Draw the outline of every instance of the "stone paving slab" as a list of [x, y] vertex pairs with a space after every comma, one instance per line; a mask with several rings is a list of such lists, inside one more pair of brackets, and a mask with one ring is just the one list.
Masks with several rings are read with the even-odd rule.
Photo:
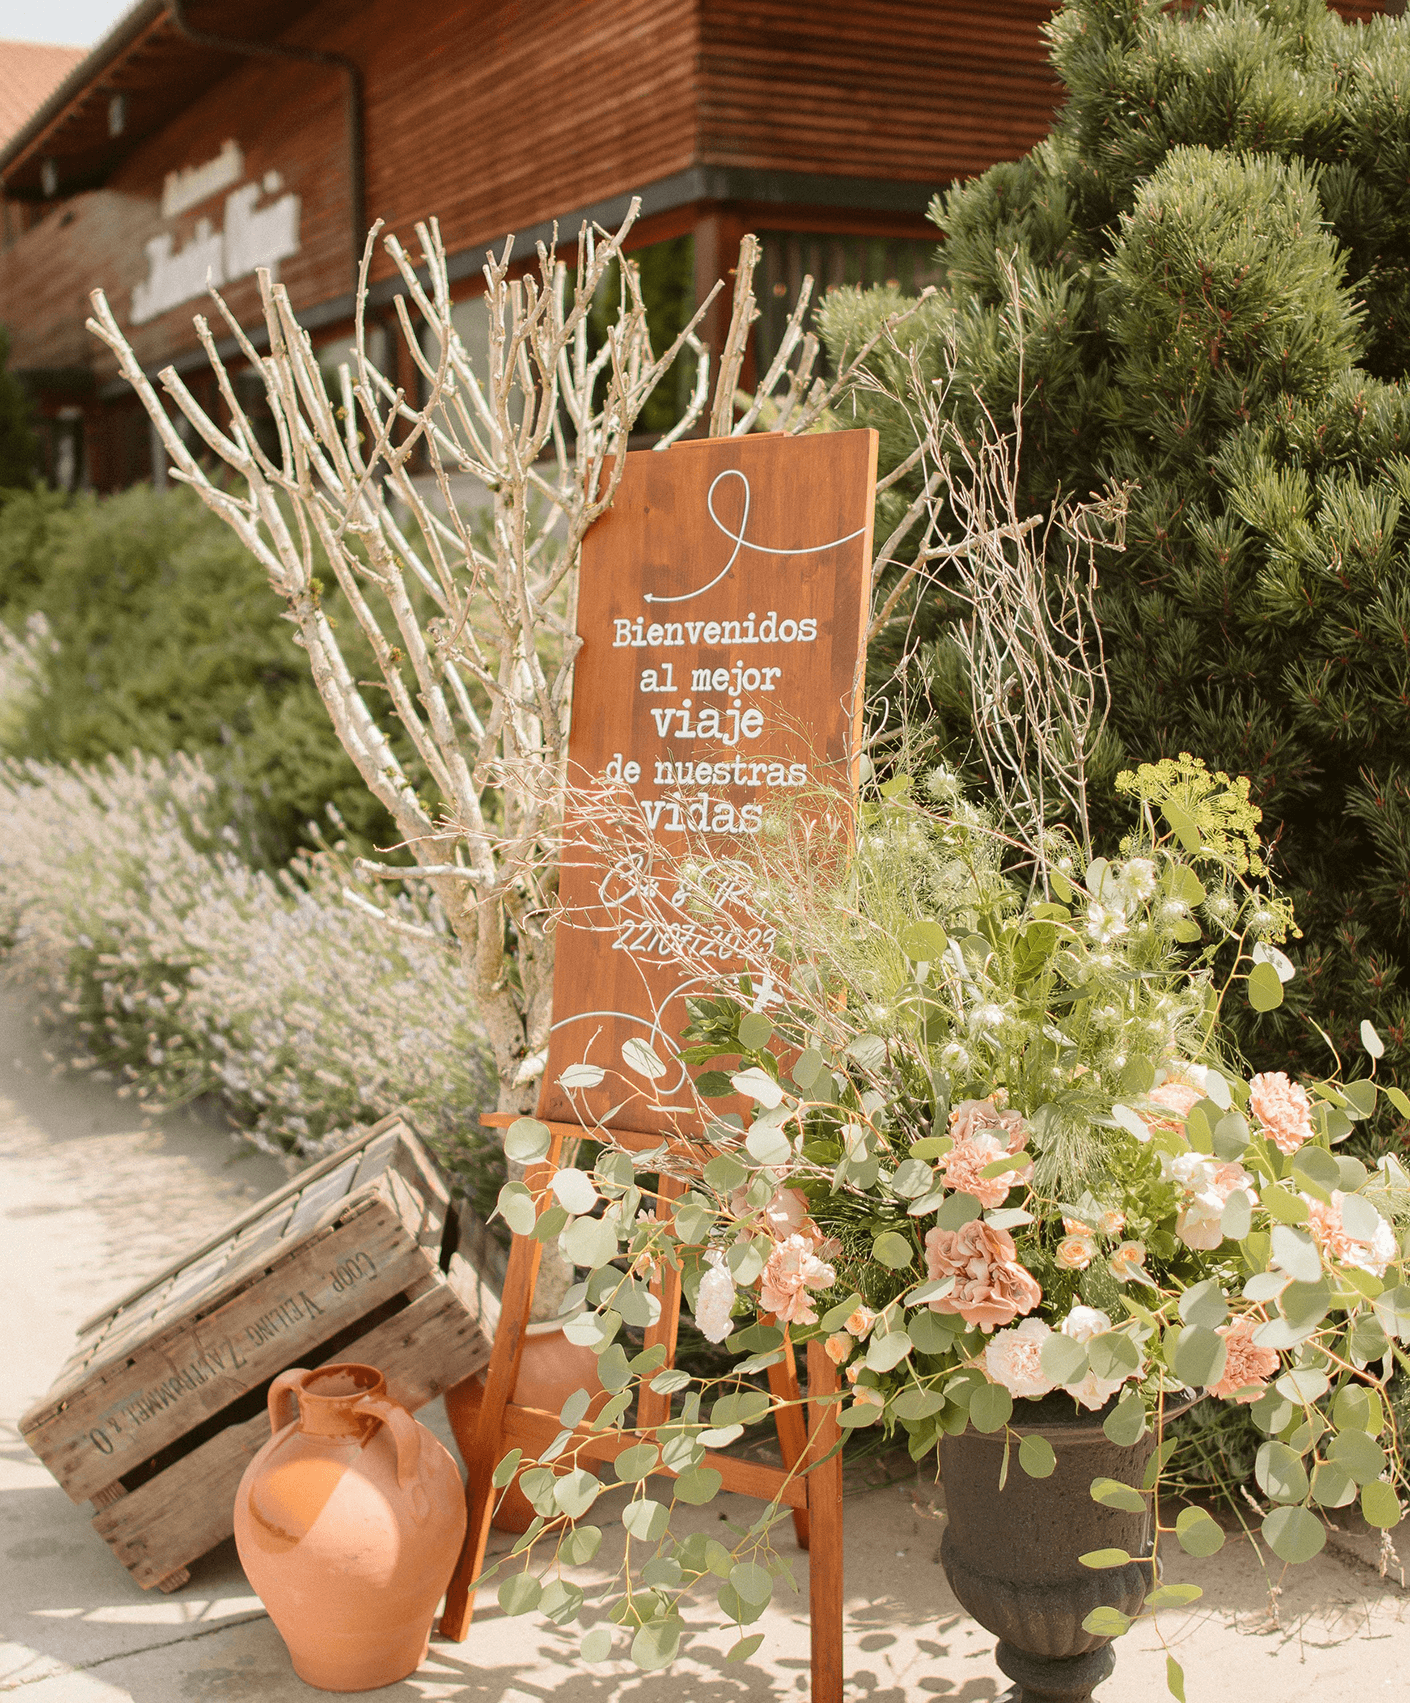
[[[49, 1386], [82, 1317], [284, 1180], [282, 1168], [197, 1118], [170, 1118], [152, 1130], [104, 1083], [48, 1077], [16, 994], [0, 989], [0, 1598], [0, 1693], [27, 1703], [300, 1703], [318, 1696], [294, 1677], [280, 1639], [243, 1575], [231, 1542], [193, 1565], [190, 1584], [173, 1597], [140, 1591], [92, 1531], [87, 1505], [72, 1505], [18, 1437], [16, 1419]], [[1410, 1622], [1397, 1559], [1383, 1579], [1376, 1536], [1348, 1526], [1313, 1565], [1266, 1578], [1250, 1545], [1236, 1537], [1210, 1562], [1176, 1556], [1166, 1576], [1203, 1584], [1207, 1600], [1184, 1614], [1162, 1617], [1162, 1632], [1186, 1669], [1189, 1702], [1339, 1703], [1410, 1694]], [[759, 1625], [766, 1642], [748, 1666], [723, 1660], [734, 1635], [701, 1625], [670, 1672], [641, 1675], [622, 1662], [589, 1668], [575, 1657], [580, 1627], [561, 1630], [533, 1616], [507, 1620], [489, 1599], [462, 1646], [436, 1640], [418, 1673], [367, 1698], [510, 1703], [712, 1703], [807, 1695], [806, 1565], [785, 1522], [775, 1535], [778, 1552], [791, 1561], [800, 1594], [781, 1590]], [[866, 1469], [848, 1474], [846, 1664], [848, 1698], [873, 1703], [999, 1700], [1006, 1692], [988, 1636], [959, 1610], [938, 1564], [944, 1494], [922, 1478], [868, 1486]], [[1100, 1690], [1100, 1703], [1153, 1703], [1165, 1694], [1165, 1649], [1145, 1627], [1120, 1642], [1117, 1674]], [[621, 1530], [611, 1527], [599, 1561], [570, 1575], [590, 1591], [608, 1579], [620, 1554]], [[753, 1521], [758, 1505], [729, 1495], [695, 1514], [701, 1523]], [[448, 1441], [440, 1402], [422, 1415]]]

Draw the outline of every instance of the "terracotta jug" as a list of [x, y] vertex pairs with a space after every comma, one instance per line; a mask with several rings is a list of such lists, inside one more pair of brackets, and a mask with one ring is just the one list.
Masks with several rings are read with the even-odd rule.
[[237, 1548], [247, 1575], [288, 1647], [296, 1674], [312, 1686], [331, 1691], [361, 1691], [392, 1684], [416, 1670], [427, 1652], [432, 1619], [461, 1549], [467, 1519], [461, 1480], [452, 1458], [430, 1432], [387, 1395], [383, 1375], [373, 1367], [346, 1363], [280, 1373], [267, 1393], [272, 1435], [244, 1472], [237, 1494], [234, 1519]]
[[[588, 1411], [594, 1417], [606, 1403], [607, 1395], [598, 1377], [596, 1353], [590, 1348], [576, 1347], [563, 1336], [561, 1320], [552, 1320], [527, 1325], [512, 1402], [558, 1415], [566, 1399], [580, 1388], [588, 1391], [592, 1398]], [[445, 1391], [444, 1404], [459, 1452], [468, 1467], [475, 1445], [475, 1434], [484, 1387], [483, 1374], [475, 1374]], [[521, 1533], [528, 1529], [535, 1512], [520, 1490], [516, 1479], [499, 1497], [492, 1523], [499, 1531]], [[507, 1424], [504, 1451], [518, 1445], [531, 1455], [535, 1451], [529, 1439], [515, 1436], [512, 1424]], [[595, 1471], [594, 1463], [565, 1459], [554, 1469], [564, 1473], [578, 1464]]]

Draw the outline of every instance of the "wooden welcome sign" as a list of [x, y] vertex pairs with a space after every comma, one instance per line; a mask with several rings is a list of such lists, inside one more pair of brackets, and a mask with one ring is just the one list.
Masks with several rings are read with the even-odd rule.
[[[738, 917], [721, 913], [710, 923], [676, 910], [658, 881], [643, 904], [642, 831], [668, 859], [688, 848], [730, 854], [761, 829], [768, 800], [805, 795], [810, 785], [856, 783], [878, 439], [872, 430], [797, 436], [771, 435], [697, 441], [628, 455], [613, 507], [589, 532], [583, 545], [569, 764], [579, 795], [631, 792], [636, 837], [575, 833], [572, 808], [560, 885], [551, 1040], [537, 1114], [549, 1122], [600, 1121], [613, 1108], [612, 1127], [659, 1134], [664, 1116], [684, 1128], [693, 1114], [684, 1069], [673, 1059], [693, 978], [668, 943], [672, 930], [690, 930], [692, 958], [717, 963], [722, 976], [742, 964]], [[653, 1095], [622, 1102], [623, 1046], [635, 1037], [669, 1064]], [[600, 1086], [567, 1094], [559, 1079], [568, 1065], [597, 1064], [609, 1074]]]

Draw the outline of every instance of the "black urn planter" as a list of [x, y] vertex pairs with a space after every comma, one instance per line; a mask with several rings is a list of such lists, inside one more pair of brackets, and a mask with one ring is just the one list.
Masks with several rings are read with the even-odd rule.
[[1052, 1443], [1057, 1467], [1047, 1479], [1031, 1479], [1020, 1466], [1014, 1442], [1004, 1489], [998, 1488], [1005, 1445], [1004, 1433], [982, 1434], [972, 1429], [940, 1440], [939, 1451], [948, 1517], [940, 1558], [954, 1594], [968, 1614], [1000, 1639], [995, 1654], [1001, 1670], [1016, 1683], [1015, 1703], [1083, 1703], [1116, 1666], [1109, 1638], [1084, 1631], [1082, 1622], [1093, 1609], [1106, 1604], [1135, 1616], [1153, 1585], [1149, 1560], [1098, 1571], [1082, 1566], [1079, 1555], [1116, 1547], [1137, 1558], [1151, 1555], [1151, 1512], [1128, 1513], [1093, 1502], [1089, 1486], [1100, 1476], [1139, 1487], [1156, 1445], [1151, 1432], [1130, 1448], [1111, 1444], [1101, 1429], [1107, 1411], [1075, 1413], [1073, 1398], [1059, 1392], [1038, 1401], [1017, 1400], [1010, 1429], [1019, 1435], [1038, 1433]]

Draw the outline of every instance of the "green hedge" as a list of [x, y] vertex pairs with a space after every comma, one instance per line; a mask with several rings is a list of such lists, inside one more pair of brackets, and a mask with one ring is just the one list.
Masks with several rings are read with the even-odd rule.
[[92, 762], [111, 754], [201, 754], [220, 782], [219, 809], [256, 861], [279, 866], [311, 838], [307, 827], [333, 804], [358, 850], [396, 837], [337, 740], [280, 603], [249, 553], [188, 489], [139, 487], [115, 496], [67, 498], [48, 490], [7, 492], [0, 510], [0, 621], [17, 633], [34, 611], [44, 614], [57, 649], [45, 661], [45, 688], [5, 725], [5, 753], [46, 762]]

